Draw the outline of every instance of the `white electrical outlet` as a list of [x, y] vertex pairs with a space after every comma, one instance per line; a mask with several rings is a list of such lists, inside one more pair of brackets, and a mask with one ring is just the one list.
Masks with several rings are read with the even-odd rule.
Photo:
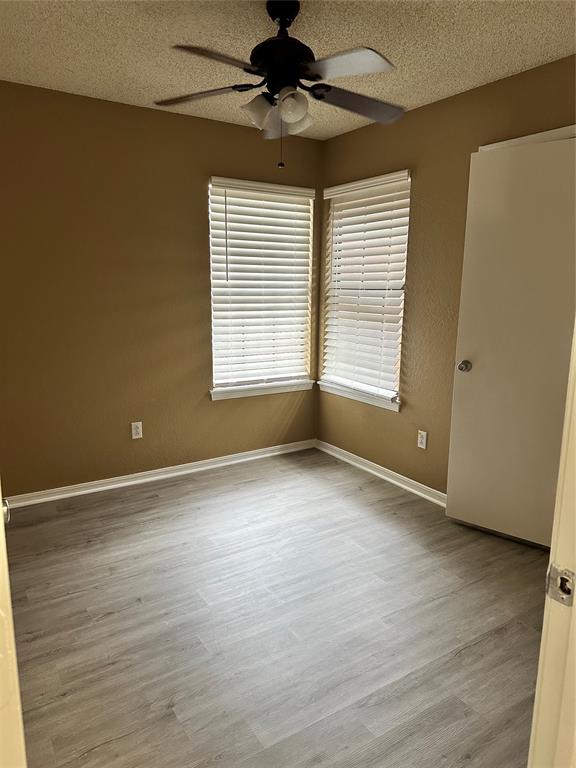
[[418, 447], [422, 449], [426, 449], [427, 447], [427, 432], [422, 430], [418, 430], [418, 434], [417, 443]]
[[142, 421], [137, 422], [131, 422], [131, 431], [132, 439], [139, 439], [143, 437]]

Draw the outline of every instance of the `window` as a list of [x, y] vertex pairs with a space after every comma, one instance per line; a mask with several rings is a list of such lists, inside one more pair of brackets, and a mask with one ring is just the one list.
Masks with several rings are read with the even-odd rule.
[[324, 322], [322, 373], [319, 387], [323, 390], [395, 410], [399, 410], [399, 388], [401, 344], [410, 198], [410, 176], [408, 170], [325, 190], [324, 196], [329, 200], [329, 221]]
[[310, 369], [312, 226], [314, 190], [213, 177], [210, 184], [209, 200], [212, 303], [213, 399], [219, 399], [311, 388]]

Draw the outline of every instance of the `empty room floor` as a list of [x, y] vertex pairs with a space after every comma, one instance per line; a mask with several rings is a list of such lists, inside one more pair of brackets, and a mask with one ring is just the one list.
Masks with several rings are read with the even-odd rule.
[[8, 530], [15, 618], [30, 768], [309, 768], [320, 766], [339, 768], [525, 768], [544, 598], [546, 552], [449, 522], [440, 507], [314, 450], [244, 463], [175, 479], [16, 510]]

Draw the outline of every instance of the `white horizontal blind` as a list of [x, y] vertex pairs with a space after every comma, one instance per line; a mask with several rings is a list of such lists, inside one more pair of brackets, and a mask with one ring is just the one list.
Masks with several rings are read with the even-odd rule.
[[212, 306], [213, 388], [229, 386], [301, 380], [309, 378], [310, 354], [312, 221], [314, 190], [212, 177], [209, 195]]
[[328, 264], [326, 277], [322, 381], [394, 400], [398, 399], [405, 277], [410, 205], [410, 176], [408, 170], [325, 190], [325, 197], [330, 199], [328, 243]]

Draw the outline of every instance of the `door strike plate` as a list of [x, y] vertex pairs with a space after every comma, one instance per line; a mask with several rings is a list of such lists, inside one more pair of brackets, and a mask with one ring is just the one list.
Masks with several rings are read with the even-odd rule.
[[547, 575], [547, 595], [551, 598], [569, 607], [573, 605], [575, 582], [575, 574], [572, 570], [563, 569], [552, 563], [550, 563]]

